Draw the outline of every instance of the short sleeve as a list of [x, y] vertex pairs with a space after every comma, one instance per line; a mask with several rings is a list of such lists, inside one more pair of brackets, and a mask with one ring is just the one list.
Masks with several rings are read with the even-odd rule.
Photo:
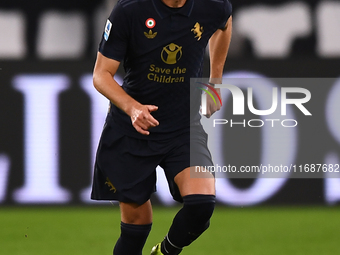
[[222, 22], [220, 27], [218, 28], [220, 29], [224, 29], [229, 18], [232, 14], [232, 4], [227, 0], [225, 0], [224, 3], [224, 13], [223, 22]]
[[127, 50], [128, 40], [129, 36], [128, 35], [128, 31], [130, 31], [128, 27], [129, 22], [122, 6], [118, 2], [112, 11], [109, 17], [106, 22], [103, 34], [101, 41], [99, 45], [99, 52], [105, 56], [109, 58], [114, 59], [121, 62], [124, 58], [126, 54]]

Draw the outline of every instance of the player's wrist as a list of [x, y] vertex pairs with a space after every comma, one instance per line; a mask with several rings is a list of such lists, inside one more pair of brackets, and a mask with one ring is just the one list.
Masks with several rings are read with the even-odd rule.
[[209, 80], [209, 84], [215, 87], [215, 84], [221, 84], [222, 83], [222, 79], [219, 75], [219, 78], [210, 78]]
[[139, 110], [140, 109], [142, 105], [138, 102], [133, 99], [132, 100], [132, 101], [126, 104], [125, 105], [124, 109], [122, 109], [127, 115], [131, 117], [136, 114], [136, 110]]

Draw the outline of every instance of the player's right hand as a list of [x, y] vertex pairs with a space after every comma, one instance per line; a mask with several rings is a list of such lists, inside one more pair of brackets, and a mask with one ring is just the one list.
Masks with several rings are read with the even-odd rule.
[[159, 123], [151, 114], [151, 112], [155, 111], [159, 108], [158, 107], [153, 105], [140, 105], [138, 106], [133, 108], [130, 115], [133, 127], [137, 130], [136, 131], [144, 135], [149, 135], [150, 133], [148, 130], [151, 128], [159, 125]]

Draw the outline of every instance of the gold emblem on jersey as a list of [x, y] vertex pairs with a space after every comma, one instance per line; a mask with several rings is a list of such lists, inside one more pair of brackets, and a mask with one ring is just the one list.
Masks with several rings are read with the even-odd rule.
[[181, 58], [182, 54], [182, 47], [177, 45], [173, 43], [171, 43], [164, 47], [161, 53], [161, 58], [165, 64], [176, 64], [179, 59]]
[[149, 39], [153, 39], [157, 34], [157, 32], [153, 33], [151, 29], [150, 29], [148, 33], [144, 32], [144, 35]]
[[203, 28], [197, 21], [194, 26], [195, 27], [190, 30], [195, 34], [195, 37], [193, 38], [197, 38], [197, 42], [198, 41], [200, 40], [204, 30], [203, 29]]
[[115, 194], [116, 190], [116, 189], [107, 176], [105, 184], [109, 186], [111, 192], [112, 190]]

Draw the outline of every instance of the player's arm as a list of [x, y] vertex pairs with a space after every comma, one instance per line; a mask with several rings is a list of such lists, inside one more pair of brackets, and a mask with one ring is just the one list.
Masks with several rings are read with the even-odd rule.
[[96, 89], [107, 98], [115, 105], [126, 113], [131, 118], [132, 124], [137, 131], [142, 134], [146, 135], [150, 134], [149, 133], [148, 129], [156, 126], [160, 124], [158, 122], [151, 114], [152, 111], [156, 111], [159, 107], [152, 105], [143, 105], [138, 102], [126, 93], [114, 78], [120, 64], [120, 62], [106, 57], [99, 52], [98, 52], [96, 61], [93, 73], [93, 83]]
[[[228, 20], [224, 29], [218, 29], [212, 36], [209, 41], [210, 65], [210, 82], [214, 84], [219, 84], [222, 82], [222, 78], [224, 67], [228, 52], [232, 34], [232, 17], [230, 16]], [[221, 106], [218, 100], [216, 98], [217, 106], [210, 97], [207, 97], [207, 112], [206, 117], [210, 117], [213, 113], [219, 110]], [[220, 95], [220, 89], [216, 89]]]

